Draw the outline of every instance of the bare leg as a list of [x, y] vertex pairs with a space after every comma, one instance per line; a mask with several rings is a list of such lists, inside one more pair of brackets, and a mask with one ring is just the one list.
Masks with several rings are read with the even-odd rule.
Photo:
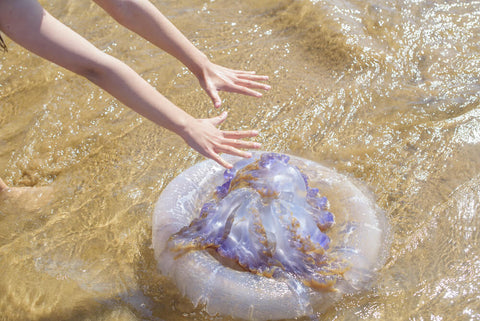
[[4, 191], [8, 190], [8, 187], [6, 183], [5, 185], [5, 183], [0, 177], [0, 193], [4, 192]]
[[54, 196], [54, 190], [52, 186], [30, 187], [9, 187], [0, 177], [0, 206], [4, 209], [10, 209], [18, 211], [18, 210], [30, 212], [39, 210], [50, 203]]
[[4, 191], [8, 190], [8, 187], [0, 177], [0, 193]]

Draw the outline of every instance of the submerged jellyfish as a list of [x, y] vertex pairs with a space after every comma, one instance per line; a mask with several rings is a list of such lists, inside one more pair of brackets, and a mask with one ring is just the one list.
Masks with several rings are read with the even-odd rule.
[[387, 243], [386, 222], [383, 214], [375, 204], [370, 194], [355, 181], [316, 163], [296, 157], [273, 153], [255, 153], [251, 159], [238, 159], [233, 168], [225, 171], [209, 160], [193, 166], [172, 181], [163, 192], [155, 208], [153, 232], [155, 255], [161, 272], [172, 277], [180, 290], [196, 304], [204, 304], [208, 313], [230, 315], [238, 318], [254, 320], [271, 320], [313, 315], [326, 308], [346, 293], [356, 293], [369, 286], [377, 269], [382, 265], [386, 255]]

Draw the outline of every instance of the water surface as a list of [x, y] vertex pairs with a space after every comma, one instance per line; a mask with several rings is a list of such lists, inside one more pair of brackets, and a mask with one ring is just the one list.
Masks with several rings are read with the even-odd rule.
[[[480, 320], [480, 164], [480, 1], [358, 1], [354, 0], [316, 1], [259, 0], [229, 1], [166, 0], [152, 2], [216, 63], [270, 75], [272, 90], [260, 99], [223, 93], [223, 109], [230, 112], [223, 129], [258, 129], [263, 149], [289, 153], [325, 164], [366, 183], [374, 191], [392, 226], [392, 243], [390, 255], [371, 291], [346, 298], [320, 316], [324, 320]], [[38, 58], [6, 39], [10, 51], [0, 57], [0, 176], [10, 185], [54, 188], [55, 194], [49, 205], [39, 209], [0, 203], [0, 320], [228, 320], [210, 316], [184, 299], [169, 280], [157, 273], [151, 245], [151, 222], [154, 202], [172, 178], [203, 159], [175, 135], [152, 124], [82, 78]], [[173, 58], [117, 24], [91, 1], [40, 1], [55, 16], [109, 54], [123, 60], [180, 107], [198, 117], [211, 117], [218, 114], [192, 74]]]

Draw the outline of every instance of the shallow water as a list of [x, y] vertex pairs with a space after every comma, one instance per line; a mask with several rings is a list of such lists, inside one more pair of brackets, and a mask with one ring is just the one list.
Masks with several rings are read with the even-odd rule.
[[[323, 1], [249, 0], [241, 1], [153, 1], [199, 48], [220, 64], [270, 75], [272, 90], [260, 99], [223, 93], [223, 109], [230, 112], [224, 128], [258, 128], [263, 149], [293, 154], [325, 164], [365, 182], [374, 191], [392, 226], [391, 253], [372, 290], [345, 298], [322, 315], [321, 320], [480, 320], [480, 177], [480, 1]], [[55, 193], [49, 204], [38, 209], [36, 205], [0, 203], [0, 320], [227, 320], [209, 316], [182, 297], [169, 280], [157, 273], [151, 245], [151, 222], [154, 202], [171, 179], [203, 158], [170, 132], [154, 126], [82, 78], [33, 56], [6, 38], [10, 51], [0, 57], [0, 175], [9, 185], [53, 188]], [[105, 51], [125, 61], [180, 107], [201, 118], [218, 114], [196, 80], [180, 63], [120, 26], [90, 1], [56, 1], [41, 1], [50, 12]], [[33, 197], [31, 203], [43, 203]]]

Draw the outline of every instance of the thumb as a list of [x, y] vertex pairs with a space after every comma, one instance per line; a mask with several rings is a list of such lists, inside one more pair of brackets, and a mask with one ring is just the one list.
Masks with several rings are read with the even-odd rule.
[[219, 108], [221, 105], [221, 99], [219, 95], [217, 90], [214, 88], [209, 88], [209, 89], [207, 92], [207, 93], [210, 97], [213, 103], [215, 108]]
[[216, 117], [212, 118], [211, 119], [212, 123], [216, 126], [217, 126], [224, 122], [227, 117], [228, 113], [225, 111], [220, 115]]

